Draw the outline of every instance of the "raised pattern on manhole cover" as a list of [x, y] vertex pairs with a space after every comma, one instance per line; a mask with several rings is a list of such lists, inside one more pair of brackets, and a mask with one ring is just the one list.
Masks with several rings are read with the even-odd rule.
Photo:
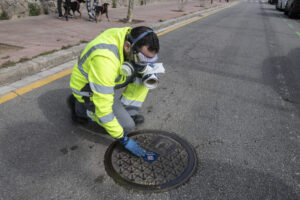
[[159, 156], [158, 160], [152, 163], [148, 163], [141, 158], [136, 157], [129, 152], [117, 142], [112, 143], [105, 154], [105, 166], [108, 173], [115, 181], [128, 188], [149, 191], [157, 191], [171, 189], [185, 182], [192, 174], [196, 166], [197, 161], [195, 152], [188, 143], [176, 135], [162, 131], [152, 130], [147, 130], [145, 131], [136, 132], [129, 135], [132, 139], [136, 140], [145, 150], [157, 152]]

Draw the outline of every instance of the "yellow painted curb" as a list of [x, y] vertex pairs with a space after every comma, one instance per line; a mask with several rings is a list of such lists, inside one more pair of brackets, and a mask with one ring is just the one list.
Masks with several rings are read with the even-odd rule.
[[41, 80], [35, 82], [26, 86], [15, 90], [16, 91], [10, 92], [0, 97], [0, 104], [10, 100], [18, 96], [40, 87], [56, 80], [70, 74], [72, 72], [72, 68], [70, 68], [56, 74], [50, 76]]

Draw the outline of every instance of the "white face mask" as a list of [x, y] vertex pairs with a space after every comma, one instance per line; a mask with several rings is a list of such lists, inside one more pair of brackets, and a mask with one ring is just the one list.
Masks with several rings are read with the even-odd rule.
[[158, 56], [156, 53], [155, 56], [152, 58], [146, 57], [143, 53], [139, 52], [137, 55], [139, 59], [140, 62], [150, 63], [154, 63], [158, 60]]

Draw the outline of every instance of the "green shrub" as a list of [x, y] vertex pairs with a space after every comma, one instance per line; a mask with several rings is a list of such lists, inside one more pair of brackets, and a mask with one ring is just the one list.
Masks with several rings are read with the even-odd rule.
[[29, 16], [36, 16], [40, 15], [41, 11], [38, 5], [34, 3], [28, 3], [29, 11]]
[[29, 58], [25, 57], [21, 58], [18, 62], [25, 62], [31, 60]]
[[9, 17], [6, 11], [3, 11], [0, 16], [0, 20], [8, 20], [9, 18]]
[[112, 8], [117, 8], [117, 5], [116, 0], [113, 0], [112, 4]]

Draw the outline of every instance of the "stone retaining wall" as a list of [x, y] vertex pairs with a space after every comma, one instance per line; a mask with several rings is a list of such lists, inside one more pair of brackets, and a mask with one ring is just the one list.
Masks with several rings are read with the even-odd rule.
[[[27, 16], [29, 16], [29, 10], [28, 5], [29, 3], [33, 3], [37, 5], [39, 7], [41, 14], [44, 14], [57, 12], [57, 0], [0, 0], [0, 15], [5, 11], [8, 15], [10, 19], [15, 19]], [[165, 2], [176, 1], [180, 3], [181, 2], [188, 1], [186, 0], [134, 0], [136, 6], [137, 5], [142, 5], [156, 3]], [[99, 0], [99, 4], [106, 2], [110, 3], [110, 7], [112, 7], [114, 1], [116, 6], [118, 7], [127, 6], [128, 4], [128, 0]], [[76, 0], [71, 0], [74, 1]]]
[[0, 0], [0, 13], [4, 12], [5, 11], [8, 15], [10, 19], [14, 19], [26, 16], [29, 16], [29, 6], [28, 8], [29, 3], [32, 3], [37, 5], [40, 10], [41, 14], [52, 13], [50, 12], [55, 12], [56, 8], [57, 0]]

